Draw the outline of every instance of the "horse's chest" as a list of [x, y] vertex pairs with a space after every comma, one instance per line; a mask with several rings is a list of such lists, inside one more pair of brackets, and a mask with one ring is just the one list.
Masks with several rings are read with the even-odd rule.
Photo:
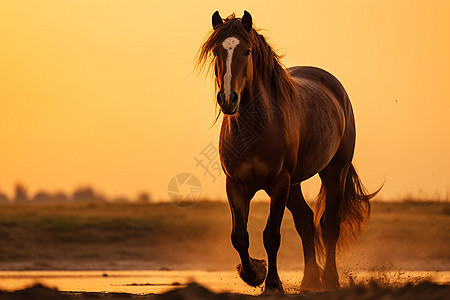
[[225, 173], [230, 177], [246, 183], [246, 185], [252, 186], [257, 189], [266, 187], [278, 174], [282, 166], [282, 158], [283, 156], [280, 150], [272, 144], [261, 144], [261, 139], [246, 150], [242, 147], [239, 151], [232, 151], [228, 148], [224, 148], [220, 151], [222, 163]]
[[262, 160], [256, 156], [248, 157], [244, 159], [237, 160], [232, 162], [224, 160], [223, 163], [225, 171], [233, 178], [240, 180], [241, 182], [252, 183], [252, 182], [258, 185], [262, 185], [266, 182], [273, 172], [272, 168], [269, 163]]
[[275, 178], [279, 172], [283, 164], [285, 144], [283, 137], [279, 132], [279, 124], [266, 125], [267, 120], [260, 120], [256, 126], [254, 120], [242, 120], [239, 125], [232, 123], [228, 127], [222, 128], [220, 148], [220, 154], [223, 168], [227, 176], [241, 181], [256, 188], [263, 188]]

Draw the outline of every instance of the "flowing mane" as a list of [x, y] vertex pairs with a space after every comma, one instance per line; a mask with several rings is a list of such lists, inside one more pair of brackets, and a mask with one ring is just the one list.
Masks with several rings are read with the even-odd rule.
[[281, 61], [281, 56], [277, 54], [267, 42], [264, 36], [258, 33], [258, 29], [252, 28], [248, 33], [241, 22], [241, 18], [236, 17], [233, 13], [225, 19], [223, 24], [219, 26], [210, 32], [201, 46], [197, 55], [196, 68], [201, 72], [206, 69], [208, 73], [213, 74], [214, 62], [213, 49], [225, 38], [231, 36], [237, 36], [243, 39], [251, 45], [252, 51], [254, 80], [259, 80], [266, 89], [264, 99], [268, 105], [276, 105], [282, 112], [285, 119], [289, 119], [288, 115], [293, 111], [291, 104], [296, 97], [297, 93], [292, 80]]

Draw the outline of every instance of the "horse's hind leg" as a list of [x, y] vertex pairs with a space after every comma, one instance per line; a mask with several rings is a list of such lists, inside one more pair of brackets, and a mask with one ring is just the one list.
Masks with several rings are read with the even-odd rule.
[[227, 177], [226, 190], [232, 214], [232, 229], [231, 238], [233, 246], [237, 251], [241, 259], [241, 264], [237, 267], [240, 277], [248, 284], [252, 286], [258, 286], [262, 284], [266, 276], [266, 263], [262, 260], [257, 260], [250, 257], [248, 252], [249, 244], [249, 237], [247, 229], [249, 210], [249, 206], [251, 197], [245, 195], [243, 188], [240, 184]]
[[296, 185], [292, 186], [291, 185], [288, 200], [286, 206], [292, 213], [296, 229], [302, 240], [305, 266], [303, 279], [301, 285], [301, 290], [319, 290], [321, 287], [319, 269], [316, 262], [314, 236], [315, 232], [313, 222], [313, 212], [304, 199], [301, 189], [301, 184]]
[[325, 265], [322, 276], [322, 283], [326, 289], [333, 289], [339, 287], [339, 278], [336, 266], [336, 246], [340, 233], [340, 219], [339, 210], [344, 196], [346, 173], [347, 175], [348, 167], [337, 167], [336, 165], [330, 164], [324, 170], [319, 173], [323, 184], [326, 190], [326, 199], [325, 210], [321, 220], [322, 236], [326, 252]]

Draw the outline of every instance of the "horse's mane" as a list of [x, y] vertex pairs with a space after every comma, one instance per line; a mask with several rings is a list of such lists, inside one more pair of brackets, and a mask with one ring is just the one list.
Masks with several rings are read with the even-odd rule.
[[219, 26], [208, 34], [205, 41], [200, 48], [197, 57], [196, 68], [200, 71], [208, 70], [208, 73], [213, 74], [214, 62], [213, 49], [225, 38], [234, 35], [244, 40], [251, 45], [252, 51], [254, 80], [260, 80], [263, 86], [272, 89], [264, 91], [267, 95], [262, 95], [266, 105], [275, 105], [277, 110], [281, 110], [284, 119], [290, 120], [289, 116], [293, 109], [291, 105], [295, 98], [296, 92], [293, 81], [289, 75], [281, 61], [281, 56], [277, 54], [267, 42], [264, 36], [258, 33], [259, 30], [252, 28], [248, 33], [241, 22], [241, 19], [232, 14], [225, 19], [223, 24]]

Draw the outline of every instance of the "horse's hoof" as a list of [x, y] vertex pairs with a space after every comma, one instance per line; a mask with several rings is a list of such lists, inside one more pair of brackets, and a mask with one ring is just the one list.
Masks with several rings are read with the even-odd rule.
[[305, 274], [303, 278], [300, 286], [300, 290], [302, 291], [309, 292], [313, 292], [322, 291], [323, 289], [322, 283], [320, 279], [320, 275], [318, 270], [316, 271], [310, 272]]
[[283, 284], [281, 282], [278, 284], [273, 285], [271, 284], [268, 285], [266, 281], [266, 285], [264, 287], [264, 292], [262, 293], [263, 295], [272, 294], [284, 294]]
[[329, 290], [335, 290], [340, 288], [339, 281], [339, 277], [336, 275], [332, 274], [327, 276], [327, 274], [324, 274], [321, 279], [323, 289], [328, 291]]
[[282, 283], [279, 278], [273, 278], [275, 279], [270, 278], [266, 279], [263, 295], [264, 294], [282, 294], [284, 293], [284, 289], [283, 288]]
[[300, 286], [300, 290], [303, 292], [314, 292], [323, 291], [323, 287], [321, 282], [319, 278], [315, 279], [310, 279], [312, 280], [306, 279], [308, 280], [303, 279]]
[[280, 294], [284, 294], [284, 290], [282, 286], [281, 287], [275, 288], [270, 287], [265, 287], [264, 290], [261, 295], [265, 295]]
[[264, 281], [266, 277], [267, 271], [266, 267], [266, 263], [264, 260], [260, 260], [251, 258], [250, 259], [251, 270], [244, 270], [244, 269], [240, 263], [237, 267], [237, 270], [239, 274], [243, 281], [247, 283], [248, 285], [256, 287], [261, 285]]
[[322, 286], [322, 290], [325, 291], [330, 291], [339, 289], [340, 287], [339, 283], [331, 282], [333, 283], [323, 283]]

